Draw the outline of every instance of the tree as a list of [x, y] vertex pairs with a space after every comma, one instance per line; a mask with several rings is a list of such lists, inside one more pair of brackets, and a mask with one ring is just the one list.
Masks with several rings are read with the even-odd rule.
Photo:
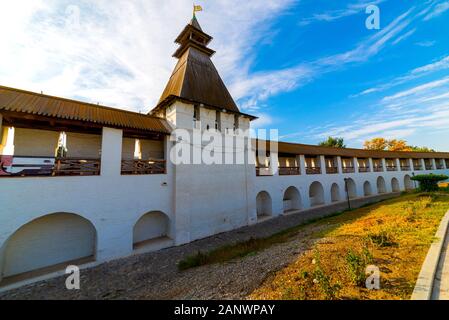
[[364, 149], [369, 150], [384, 150], [386, 149], [388, 145], [388, 141], [384, 138], [373, 138], [372, 140], [368, 140], [364, 142]]
[[388, 140], [384, 138], [375, 138], [364, 142], [364, 149], [369, 150], [375, 150], [382, 151], [386, 150], [391, 151], [398, 151], [419, 152], [435, 152], [435, 150], [425, 147], [409, 146], [405, 140], [401, 140], [395, 139]]
[[340, 138], [328, 137], [328, 139], [320, 143], [319, 142], [319, 146], [329, 147], [340, 148], [346, 148], [346, 146], [344, 143], [344, 138]]
[[438, 191], [439, 189], [438, 182], [447, 180], [449, 177], [445, 175], [439, 175], [430, 174], [426, 175], [418, 175], [413, 177], [412, 180], [420, 182], [419, 183], [419, 187], [420, 191], [427, 192]]
[[388, 146], [388, 151], [412, 151], [412, 147], [408, 146], [406, 141], [404, 140], [400, 140], [392, 139], [387, 142]]
[[417, 152], [437, 152], [433, 149], [429, 148], [425, 146], [421, 147], [415, 146], [411, 146], [412, 151]]

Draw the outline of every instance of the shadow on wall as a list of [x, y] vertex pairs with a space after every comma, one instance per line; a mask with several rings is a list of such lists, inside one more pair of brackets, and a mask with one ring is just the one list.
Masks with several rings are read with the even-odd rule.
[[271, 216], [272, 214], [272, 201], [271, 197], [268, 192], [264, 191], [263, 191], [258, 194], [256, 199], [257, 205], [257, 215], [258, 217]]
[[324, 195], [324, 191], [323, 187], [321, 183], [316, 181], [312, 183], [309, 189], [309, 193], [310, 201], [311, 206], [325, 205]]
[[94, 259], [96, 251], [96, 243], [97, 233], [93, 224], [88, 220], [79, 215], [70, 213], [52, 213], [36, 219], [20, 227], [5, 243], [3, 247], [2, 258], [0, 261], [2, 279], [5, 278], [18, 275], [32, 271], [57, 265], [65, 262], [74, 261], [91, 257]]
[[283, 201], [284, 208], [284, 212], [286, 212], [303, 209], [301, 198], [299, 190], [295, 187], [291, 186], [285, 191]]
[[169, 238], [170, 226], [170, 218], [164, 213], [160, 211], [153, 211], [143, 215], [136, 223], [133, 229], [133, 245], [134, 249], [149, 241], [164, 238]]

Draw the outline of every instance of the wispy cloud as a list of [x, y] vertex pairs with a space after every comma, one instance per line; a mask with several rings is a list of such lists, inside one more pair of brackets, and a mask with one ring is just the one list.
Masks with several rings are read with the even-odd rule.
[[328, 11], [322, 13], [318, 13], [314, 14], [310, 17], [304, 18], [298, 23], [304, 26], [310, 24], [314, 22], [330, 22], [334, 21], [357, 14], [364, 12], [368, 5], [377, 5], [386, 1], [386, 0], [361, 0], [354, 3], [349, 4], [343, 9]]
[[402, 36], [402, 32], [410, 25], [416, 16], [412, 15], [413, 7], [399, 16], [379, 32], [363, 40], [352, 49], [344, 52], [335, 54], [306, 63], [300, 64], [291, 68], [267, 72], [261, 72], [253, 74], [240, 74], [241, 78], [235, 78], [230, 88], [232, 93], [239, 101], [242, 108], [249, 110], [258, 110], [265, 100], [274, 95], [284, 92], [291, 91], [310, 82], [327, 73], [344, 68], [353, 63], [359, 63], [367, 61], [371, 58], [376, 55], [389, 44]]
[[403, 35], [399, 37], [394, 41], [393, 40], [392, 44], [395, 45], [405, 40], [411, 36], [415, 33], [417, 29], [415, 28], [407, 32]]
[[[191, 17], [191, 1], [183, 0], [149, 1], [141, 0], [109, 2], [105, 0], [89, 1], [85, 0], [75, 1], [63, 0], [57, 1], [24, 0], [3, 2], [0, 14], [0, 29], [9, 31], [2, 34], [2, 48], [0, 52], [0, 84], [53, 94], [145, 112], [149, 111], [157, 102], [176, 62], [171, 56], [177, 47], [173, 41]], [[251, 47], [263, 35], [273, 19], [289, 8], [296, 0], [261, 1], [253, 0], [243, 2], [218, 0], [210, 3], [202, 3], [205, 9], [199, 18], [206, 31], [214, 36], [215, 40], [210, 46], [217, 50], [214, 61], [227, 82], [245, 76], [251, 61]], [[238, 5], [239, 10], [228, 10]]]
[[380, 136], [388, 138], [406, 138], [430, 128], [434, 131], [441, 130], [448, 130], [449, 126], [449, 77], [445, 77], [417, 86], [411, 87], [406, 90], [399, 91], [392, 95], [381, 98], [370, 106], [364, 108], [365, 112], [352, 121], [337, 125], [321, 126], [301, 133], [302, 137], [317, 138], [323, 138], [330, 135], [344, 137], [350, 144], [359, 146], [366, 140]]
[[416, 44], [417, 46], [426, 47], [431, 47], [435, 45], [436, 43], [436, 41], [432, 41], [428, 40], [430, 41], [425, 41], [417, 42]]
[[424, 21], [428, 21], [429, 20], [437, 17], [441, 15], [447, 11], [448, 9], [449, 11], [449, 1], [445, 1], [445, 2], [437, 4], [434, 6], [432, 11], [427, 14], [424, 18]]
[[441, 71], [449, 68], [449, 56], [446, 56], [438, 60], [423, 66], [415, 68], [406, 74], [389, 80], [382, 84], [365, 90], [359, 93], [352, 96], [352, 97], [356, 97], [369, 94], [381, 92], [395, 87], [410, 81], [415, 80], [435, 72]]
[[427, 90], [435, 88], [440, 87], [448, 83], [449, 83], [449, 77], [447, 77], [442, 79], [433, 81], [422, 85], [417, 86], [407, 90], [399, 92], [393, 95], [384, 97], [382, 101], [385, 102], [390, 102], [390, 101], [405, 97], [419, 93], [427, 91]]

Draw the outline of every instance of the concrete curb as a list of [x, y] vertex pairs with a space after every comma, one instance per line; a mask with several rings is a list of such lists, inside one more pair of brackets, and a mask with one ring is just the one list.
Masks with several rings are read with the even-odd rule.
[[446, 237], [449, 226], [449, 210], [445, 215], [441, 221], [440, 225], [435, 235], [436, 240], [432, 244], [428, 252], [422, 267], [417, 281], [412, 295], [411, 300], [431, 300], [434, 283], [437, 270], [440, 260], [441, 253], [445, 242]]

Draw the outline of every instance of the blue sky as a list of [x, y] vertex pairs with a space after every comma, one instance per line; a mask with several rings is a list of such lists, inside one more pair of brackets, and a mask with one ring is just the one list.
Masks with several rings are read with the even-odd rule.
[[[218, 51], [213, 60], [242, 111], [260, 116], [254, 126], [279, 129], [281, 140], [315, 144], [329, 135], [344, 137], [350, 147], [361, 147], [364, 140], [378, 136], [406, 139], [410, 144], [428, 146], [440, 150], [449, 150], [449, 42], [447, 36], [449, 20], [449, 1], [371, 0], [288, 0], [266, 1], [198, 0], [205, 10], [197, 15], [203, 29], [214, 37], [211, 47]], [[191, 16], [192, 2], [181, 0], [153, 1], [110, 1], [22, 0], [3, 5], [0, 15], [0, 29], [7, 30], [0, 55], [0, 84], [28, 89], [147, 113], [157, 101], [176, 62], [171, 56], [177, 46], [172, 42]], [[366, 7], [374, 3], [380, 8], [381, 30], [369, 30], [365, 27]]]

